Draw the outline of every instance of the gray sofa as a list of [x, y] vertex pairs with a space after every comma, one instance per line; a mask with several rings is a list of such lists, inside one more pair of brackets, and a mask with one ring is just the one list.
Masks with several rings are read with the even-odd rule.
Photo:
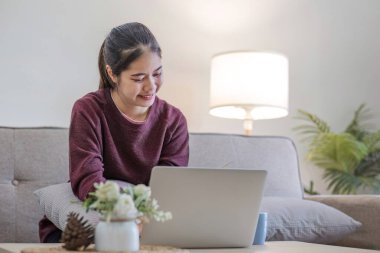
[[[37, 189], [47, 186], [68, 181], [68, 130], [57, 128], [12, 128], [0, 127], [0, 242], [38, 242], [38, 222], [43, 215], [39, 207], [37, 197], [32, 193]], [[264, 205], [262, 209], [269, 212], [268, 220], [274, 207], [273, 216], [277, 213], [291, 212], [292, 208], [282, 211], [283, 205], [274, 205], [273, 200], [289, 199], [293, 201], [286, 201], [282, 203], [290, 203], [297, 200], [303, 200], [303, 195], [299, 172], [297, 152], [292, 141], [288, 138], [264, 136], [249, 137], [237, 135], [191, 133], [190, 138], [190, 166], [200, 167], [239, 168], [247, 168], [266, 169], [268, 173], [263, 199]], [[362, 223], [361, 227], [338, 241], [329, 242], [336, 245], [367, 248], [380, 249], [380, 244], [377, 239], [380, 232], [379, 204], [380, 200], [379, 196], [349, 196], [345, 197], [337, 196], [318, 196], [310, 199], [322, 202], [341, 209], [345, 213]], [[268, 240], [287, 240], [291, 239], [282, 229], [274, 228]], [[281, 222], [286, 222], [289, 216], [281, 219], [272, 219], [272, 227]], [[298, 236], [303, 236], [296, 230]], [[320, 202], [308, 201], [316, 204]], [[298, 241], [303, 237], [297, 237]], [[264, 202], [269, 200], [273, 202]]]

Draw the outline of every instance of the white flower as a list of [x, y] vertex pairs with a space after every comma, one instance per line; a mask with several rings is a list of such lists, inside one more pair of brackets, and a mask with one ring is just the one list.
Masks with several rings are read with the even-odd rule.
[[165, 212], [164, 215], [164, 220], [166, 221], [167, 220], [171, 220], [173, 217], [171, 212]]
[[157, 200], [156, 199], [152, 199], [151, 205], [154, 210], [158, 210], [159, 206]]
[[150, 187], [145, 186], [147, 185], [141, 184], [136, 185], [133, 189], [133, 191], [136, 196], [137, 197], [144, 196], [144, 198], [149, 198], [151, 195], [151, 191]]
[[134, 202], [131, 196], [126, 194], [120, 194], [119, 198], [113, 209], [112, 216], [113, 218], [120, 219], [135, 219], [137, 216], [138, 212], [134, 204]]
[[117, 201], [120, 195], [120, 189], [118, 185], [118, 184], [115, 183], [110, 181], [108, 181], [105, 183], [95, 184], [96, 191], [95, 192], [95, 197], [96, 195], [98, 201]]
[[159, 222], [164, 222], [168, 220], [171, 220], [173, 217], [171, 212], [169, 212], [157, 211], [155, 215], [154, 214], [154, 219]]

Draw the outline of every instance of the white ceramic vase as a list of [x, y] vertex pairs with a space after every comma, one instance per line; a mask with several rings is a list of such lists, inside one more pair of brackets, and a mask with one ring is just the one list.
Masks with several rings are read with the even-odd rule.
[[95, 247], [97, 251], [138, 251], [140, 242], [139, 241], [139, 232], [138, 227], [135, 220], [113, 220], [109, 222], [104, 221], [100, 220], [96, 227], [95, 232]]

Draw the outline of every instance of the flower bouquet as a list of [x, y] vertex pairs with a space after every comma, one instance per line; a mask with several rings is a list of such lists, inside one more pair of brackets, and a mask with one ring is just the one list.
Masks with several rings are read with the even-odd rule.
[[87, 211], [94, 210], [100, 213], [101, 219], [97, 225], [95, 231], [95, 246], [97, 251], [135, 251], [139, 249], [139, 229], [137, 223], [141, 222], [146, 223], [152, 218], [161, 222], [171, 219], [172, 217], [170, 212], [160, 211], [157, 200], [151, 198], [151, 191], [149, 187], [141, 184], [134, 186], [129, 186], [122, 188], [116, 183], [111, 181], [107, 181], [103, 183], [95, 184], [95, 191], [90, 193], [83, 203]]
[[86, 211], [93, 210], [99, 212], [104, 220], [108, 222], [112, 220], [131, 220], [138, 219], [144, 222], [149, 222], [150, 218], [163, 222], [172, 218], [172, 214], [169, 212], [160, 211], [157, 200], [151, 198], [151, 189], [145, 185], [141, 184], [134, 186], [129, 186], [122, 188], [116, 183], [111, 181], [107, 181], [104, 183], [95, 183], [95, 191], [90, 193], [83, 203], [83, 205], [86, 209]]

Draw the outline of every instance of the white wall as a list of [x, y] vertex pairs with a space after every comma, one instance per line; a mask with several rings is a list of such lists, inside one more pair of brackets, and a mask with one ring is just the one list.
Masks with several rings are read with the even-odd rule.
[[254, 133], [258, 135], [285, 135], [294, 139], [300, 152], [301, 174], [305, 184], [311, 179], [316, 181], [318, 190], [325, 193], [325, 184], [320, 180], [321, 171], [304, 162], [305, 147], [291, 129], [300, 122], [294, 119], [297, 109], [301, 108], [317, 114], [331, 124], [332, 130], [343, 130], [359, 104], [365, 102], [372, 108], [375, 118], [374, 125], [380, 127], [380, 82], [380, 28], [380, 1], [376, 0], [203, 0], [182, 1], [173, 0], [106, 1], [102, 0], [0, 0], [0, 126], [68, 126], [72, 102], [86, 93], [97, 89], [98, 76], [97, 69], [97, 56], [100, 45], [111, 28], [126, 22], [138, 21], [147, 25], [157, 37], [163, 50], [165, 84], [159, 95], [181, 109], [187, 116], [190, 132], [209, 132], [242, 133], [242, 122], [235, 120], [214, 118], [208, 114], [209, 76], [211, 55], [225, 51], [250, 49], [278, 51], [288, 56], [290, 63], [290, 112], [287, 118], [255, 122]]

